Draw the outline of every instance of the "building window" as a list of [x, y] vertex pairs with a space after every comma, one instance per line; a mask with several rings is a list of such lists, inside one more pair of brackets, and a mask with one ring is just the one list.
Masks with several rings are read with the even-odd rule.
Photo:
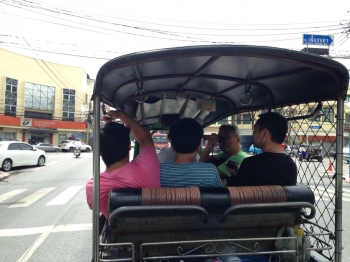
[[0, 141], [8, 141], [15, 140], [15, 133], [5, 132], [0, 132]]
[[324, 115], [323, 116], [323, 121], [326, 122], [333, 123], [334, 121], [334, 113], [333, 108], [323, 108], [322, 111]]
[[52, 111], [54, 110], [55, 100], [55, 87], [31, 83], [27, 82], [25, 88], [25, 108], [29, 109], [40, 110], [47, 110]]
[[346, 95], [346, 97], [345, 101], [350, 101], [350, 95]]
[[236, 122], [237, 126], [239, 124], [241, 124], [241, 114], [237, 114], [236, 117]]
[[251, 124], [252, 122], [251, 123], [251, 118], [249, 114], [243, 114], [243, 124]]
[[17, 96], [18, 80], [6, 77], [6, 81], [5, 100], [5, 104], [4, 115], [11, 116], [16, 116], [17, 102]]
[[222, 124], [228, 124], [228, 118], [224, 118], [226, 119], [223, 119], [219, 121], [218, 120], [218, 124], [224, 125]]
[[[319, 122], [321, 121], [321, 116], [322, 115], [318, 114], [314, 117], [310, 117], [309, 120], [308, 118], [309, 122], [314, 122], [312, 121]], [[308, 114], [310, 114], [314, 112], [315, 110], [315, 108], [313, 107], [308, 109]]]
[[52, 117], [52, 113], [39, 112], [31, 111], [25, 111], [24, 113], [24, 117], [26, 118], [30, 118], [47, 119], [53, 119]]
[[62, 120], [67, 121], [74, 121], [75, 113], [75, 90], [69, 89], [63, 89], [63, 101], [62, 116]]
[[345, 121], [346, 123], [350, 123], [350, 114], [346, 113], [345, 116]]

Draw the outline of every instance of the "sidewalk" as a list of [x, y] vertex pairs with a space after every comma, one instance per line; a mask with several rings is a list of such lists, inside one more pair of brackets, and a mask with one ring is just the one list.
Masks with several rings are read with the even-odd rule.
[[0, 181], [1, 181], [9, 177], [11, 175], [8, 173], [0, 171]]

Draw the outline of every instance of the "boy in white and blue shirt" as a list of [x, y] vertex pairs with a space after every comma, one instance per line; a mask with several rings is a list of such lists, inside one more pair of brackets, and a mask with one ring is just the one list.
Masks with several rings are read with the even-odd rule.
[[171, 142], [171, 147], [175, 154], [175, 161], [167, 161], [160, 164], [160, 173], [161, 187], [192, 187], [196, 186], [209, 187], [222, 187], [222, 183], [217, 170], [214, 164], [198, 162], [195, 161], [196, 156], [202, 144], [201, 139], [203, 135], [203, 128], [196, 120], [189, 118], [184, 118], [177, 121], [170, 127], [168, 136]]

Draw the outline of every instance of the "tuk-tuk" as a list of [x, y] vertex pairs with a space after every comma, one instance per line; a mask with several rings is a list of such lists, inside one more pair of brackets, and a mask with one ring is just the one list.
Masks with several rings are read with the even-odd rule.
[[[261, 112], [272, 111], [277, 112], [288, 118], [289, 128], [287, 136], [291, 141], [290, 146], [300, 145], [308, 131], [310, 119], [314, 119], [320, 111], [336, 113], [337, 117], [332, 124], [326, 116], [318, 118], [320, 129], [315, 136], [321, 143], [328, 143], [325, 155], [332, 151], [336, 152], [335, 162], [342, 163], [344, 103], [348, 87], [349, 73], [343, 65], [330, 59], [308, 53], [277, 48], [257, 46], [214, 45], [182, 47], [129, 54], [111, 60], [102, 66], [97, 76], [92, 99], [94, 103], [94, 142], [93, 168], [94, 172], [93, 239], [93, 261], [229, 261], [277, 261], [287, 254], [294, 255], [295, 261], [342, 261], [342, 184], [343, 165], [335, 165], [335, 175], [319, 178], [317, 170], [324, 162], [315, 163], [295, 160], [298, 168], [298, 182], [297, 186], [283, 187], [278, 185], [249, 187], [231, 187], [214, 190], [210, 188], [163, 188], [155, 189], [111, 190], [108, 209], [110, 213], [100, 237], [99, 232], [99, 176], [100, 170], [99, 139], [101, 112], [100, 104], [106, 104], [126, 113], [154, 132], [168, 129], [173, 120], [183, 117], [192, 117], [205, 128], [227, 117], [235, 124], [239, 114], [249, 114], [254, 121]], [[299, 227], [306, 233], [300, 237], [282, 234], [283, 229]], [[317, 197], [321, 190], [330, 198]], [[301, 249], [297, 244], [300, 239]]]

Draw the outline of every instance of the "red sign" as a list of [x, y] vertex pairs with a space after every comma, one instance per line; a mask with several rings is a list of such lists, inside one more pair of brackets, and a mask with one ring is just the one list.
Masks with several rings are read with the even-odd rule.
[[[51, 128], [55, 129], [59, 128], [64, 129], [78, 129], [85, 130], [86, 128], [86, 123], [84, 122], [63, 121], [55, 120], [35, 119], [34, 119], [32, 119], [31, 127], [46, 128]], [[21, 118], [8, 116], [0, 116], [0, 124], [3, 125], [21, 126], [20, 122]]]

